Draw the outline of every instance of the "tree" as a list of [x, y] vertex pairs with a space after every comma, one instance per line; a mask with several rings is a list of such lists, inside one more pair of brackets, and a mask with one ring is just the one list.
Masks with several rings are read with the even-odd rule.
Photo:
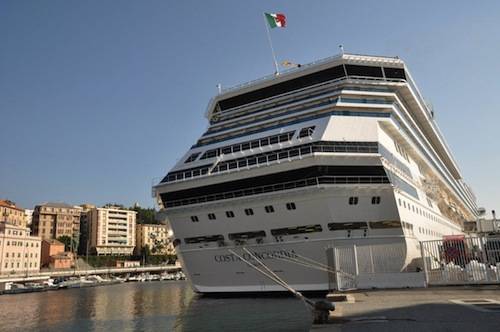
[[156, 210], [153, 208], [143, 208], [139, 206], [135, 206], [128, 209], [135, 211], [136, 212], [137, 212], [136, 220], [137, 224], [156, 224], [160, 223], [156, 220]]
[[77, 243], [76, 242], [72, 237], [65, 235], [58, 237], [57, 240], [62, 243], [63, 243], [65, 247], [65, 251], [72, 251], [72, 249], [76, 248]]
[[151, 249], [150, 251], [149, 245], [145, 244], [141, 249], [142, 257], [143, 257], [143, 261], [144, 263], [148, 262], [149, 259], [148, 259], [151, 254]]

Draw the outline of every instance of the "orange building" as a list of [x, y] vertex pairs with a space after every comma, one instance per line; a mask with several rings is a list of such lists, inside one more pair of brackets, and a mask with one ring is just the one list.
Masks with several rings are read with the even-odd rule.
[[74, 258], [74, 254], [70, 252], [64, 252], [62, 253], [50, 256], [49, 268], [54, 269], [68, 269], [73, 267], [74, 265], [75, 260]]
[[26, 222], [25, 209], [18, 207], [14, 202], [7, 200], [0, 200], [0, 222], [3, 221], [19, 227], [26, 227]]
[[51, 261], [51, 257], [65, 252], [65, 245], [61, 242], [54, 239], [50, 239], [48, 240], [42, 240], [41, 249], [41, 266], [43, 267], [47, 267], [49, 266]]

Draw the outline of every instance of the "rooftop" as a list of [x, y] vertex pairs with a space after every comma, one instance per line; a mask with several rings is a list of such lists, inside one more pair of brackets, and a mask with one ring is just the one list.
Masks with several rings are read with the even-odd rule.
[[80, 208], [63, 202], [46, 202], [39, 205], [38, 206], [50, 207], [63, 208]]
[[0, 201], [0, 206], [9, 208], [14, 209], [21, 211], [24, 211], [24, 209], [20, 207], [16, 206], [16, 204], [12, 201], [3, 199], [1, 200]]

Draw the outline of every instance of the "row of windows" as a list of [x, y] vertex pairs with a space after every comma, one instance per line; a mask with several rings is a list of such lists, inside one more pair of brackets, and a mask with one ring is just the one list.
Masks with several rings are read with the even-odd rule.
[[[5, 252], [5, 257], [7, 258], [9, 257], [9, 253], [7, 252]], [[15, 253], [12, 253], [11, 258], [15, 258]], [[25, 258], [28, 258], [28, 253], [26, 253], [24, 254]], [[18, 253], [17, 256], [19, 258], [21, 257], [21, 253]], [[30, 258], [33, 258], [33, 253], [30, 253]], [[36, 252], [34, 256], [36, 259], [38, 256], [38, 255]]]
[[[371, 204], [374, 205], [379, 205], [381, 202], [381, 197], [379, 196], [373, 196], [371, 199]], [[349, 197], [348, 202], [349, 205], [357, 205], [359, 201], [359, 198], [355, 196], [353, 197]]]
[[373, 66], [369, 66], [345, 64], [329, 68], [313, 73], [289, 80], [263, 88], [242, 94], [219, 101], [217, 105], [222, 111], [241, 106], [257, 101], [274, 97], [297, 90], [302, 89], [344, 77], [353, 76], [382, 78], [397, 79], [406, 79], [404, 68], [386, 68]]
[[[421, 234], [425, 234], [430, 236], [439, 237], [443, 236], [443, 234], [439, 232], [428, 229], [424, 227], [418, 227], [418, 232]], [[403, 221], [402, 224], [404, 229], [407, 229], [408, 233], [412, 234], [413, 236], [414, 232], [414, 228], [412, 224], [408, 223]]]
[[[23, 246], [23, 242], [21, 241], [6, 241], [6, 245], [9, 246]], [[35, 243], [31, 242], [31, 244], [27, 242], [25, 244], [26, 247], [32, 246], [30, 247], [38, 247], [39, 245], [38, 241], [37, 243]]]
[[[275, 211], [273, 206], [272, 205], [268, 205], [264, 207], [264, 209], [266, 213], [274, 213]], [[288, 202], [290, 203], [286, 203], [286, 209], [289, 210], [295, 210], [296, 206], [294, 202]], [[244, 211], [245, 215], [250, 216], [254, 215], [254, 210], [251, 208], [245, 208]], [[225, 214], [227, 218], [234, 218], [236, 214], [232, 211], [225, 211]], [[207, 215], [209, 220], [216, 220], [217, 218], [215, 214], [214, 213], [210, 213]], [[195, 215], [190, 217], [191, 221], [194, 222], [199, 222], [199, 217]]]
[[398, 202], [399, 206], [401, 206], [409, 210], [430, 220], [444, 224], [444, 220], [433, 214], [413, 204], [413, 205], [408, 202], [408, 204], [405, 200], [401, 200], [399, 197]]
[[429, 236], [440, 237], [444, 234], [422, 227], [418, 227], [418, 231], [420, 234], [424, 234]]
[[[331, 231], [357, 230], [378, 229], [397, 229], [402, 227], [400, 221], [390, 221], [362, 222], [328, 223], [328, 229]], [[284, 236], [313, 233], [322, 232], [324, 228], [319, 224], [313, 224], [309, 225], [305, 225], [301, 226], [271, 229], [271, 235], [277, 238], [277, 240]], [[266, 232], [262, 230], [258, 231], [237, 233], [232, 233], [228, 234], [229, 240], [241, 241], [255, 238], [262, 239], [266, 236]], [[185, 243], [188, 244], [215, 242], [224, 241], [224, 236], [220, 234], [219, 235], [201, 236], [197, 237], [185, 238]]]
[[209, 150], [204, 153], [200, 158], [200, 160], [206, 159], [213, 158], [222, 154], [228, 154], [247, 150], [261, 147], [265, 147], [273, 144], [282, 143], [289, 141], [293, 138], [295, 131], [291, 131], [277, 135], [269, 136], [259, 139], [236, 144], [214, 149]]
[[[300, 188], [310, 186], [317, 186], [323, 184], [386, 184], [390, 183], [386, 176], [325, 176], [323, 177], [313, 178], [259, 187], [255, 187], [247, 189], [196, 197], [192, 198], [169, 201], [162, 201], [166, 207], [173, 207], [194, 204], [202, 203], [220, 200], [236, 198], [266, 193], [286, 190]], [[354, 198], [355, 205], [357, 204], [357, 200]]]
[[350, 152], [355, 153], [375, 153], [379, 150], [376, 142], [334, 142], [320, 141], [278, 150], [253, 155], [236, 159], [220, 162], [213, 168], [212, 173], [216, 173], [248, 166], [266, 164], [279, 160], [283, 160], [290, 159], [295, 157], [307, 155], [318, 152], [339, 152], [346, 153]]
[[371, 229], [380, 229], [397, 228], [401, 228], [401, 224], [400, 221], [394, 220], [395, 221], [391, 220], [387, 221], [363, 222], [353, 222], [333, 223], [329, 223], [328, 226], [329, 230], [333, 231], [346, 230], [362, 230], [370, 228]]
[[[233, 169], [255, 165], [266, 164], [278, 160], [288, 159], [299, 156], [307, 155], [318, 152], [359, 153], [378, 153], [378, 142], [338, 142], [320, 141], [318, 142], [310, 143], [253, 155], [236, 159], [220, 162], [212, 169], [211, 173], [216, 173]], [[168, 182], [181, 180], [208, 174], [209, 169], [212, 167], [212, 163], [201, 166], [168, 173], [161, 182]]]
[[[325, 88], [317, 90], [313, 93], [309, 92], [305, 95], [295, 95], [291, 98], [284, 100], [266, 104], [260, 104], [253, 107], [249, 107], [242, 111], [232, 111], [222, 115], [219, 113], [213, 116], [210, 120], [211, 127], [203, 134], [203, 137], [238, 127], [245, 126], [256, 122], [260, 122], [301, 112], [315, 108], [316, 109], [341, 102], [358, 103], [373, 103], [390, 105], [392, 101], [384, 99], [369, 99], [333, 97], [339, 91], [337, 87], [328, 86]], [[246, 116], [251, 115], [256, 114], [255, 116], [224, 124], [214, 125], [216, 123], [230, 119], [232, 120]], [[380, 89], [363, 89], [360, 91], [374, 91]], [[264, 113], [272, 108], [273, 112]]]
[[379, 184], [390, 183], [382, 166], [344, 166], [313, 166], [248, 178], [194, 188], [175, 191], [161, 194], [161, 200], [166, 208], [234, 198], [305, 187], [310, 186], [316, 186], [322, 184], [368, 184], [375, 183]]
[[[29, 265], [30, 269], [32, 267], [36, 268], [37, 267], [37, 263], [35, 261], [34, 263], [30, 262]], [[8, 268], [8, 262], [6, 262], [4, 266], [4, 268]], [[10, 267], [13, 268], [14, 268], [14, 262], [11, 262]], [[25, 269], [26, 268], [28, 267], [27, 262], [24, 263], [24, 264]], [[17, 268], [20, 268], [20, 264], [21, 263], [17, 262]]]
[[206, 138], [204, 138], [205, 133], [192, 148], [203, 146], [209, 144], [214, 144], [214, 143], [251, 135], [296, 124], [332, 116], [345, 116], [368, 117], [380, 117], [387, 118], [391, 117], [391, 113], [387, 111], [382, 111], [378, 112], [374, 111], [362, 111], [340, 110], [333, 110], [325, 108], [322, 110], [312, 113], [297, 114], [296, 116], [285, 119], [277, 119], [273, 121], [266, 122], [265, 124], [260, 124], [251, 128], [236, 128], [236, 130], [226, 133], [221, 133], [220, 135]]

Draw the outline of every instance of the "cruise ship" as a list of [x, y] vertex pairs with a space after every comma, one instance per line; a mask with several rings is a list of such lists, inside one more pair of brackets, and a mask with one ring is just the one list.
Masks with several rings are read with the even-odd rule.
[[466, 223], [477, 218], [477, 206], [474, 194], [464, 181], [458, 166], [435, 121], [433, 111], [423, 98], [404, 62], [398, 57], [373, 56], [345, 53], [221, 91], [209, 103], [206, 113], [209, 127], [164, 178], [153, 186], [153, 194], [173, 230], [179, 257], [194, 290], [200, 293], [265, 292], [284, 291], [282, 287], [249, 266], [235, 252], [252, 259], [243, 249], [249, 250], [293, 288], [300, 291], [325, 291], [336, 288], [328, 271], [288, 262], [279, 257], [304, 257], [320, 264], [329, 264], [327, 248], [360, 247], [392, 247], [381, 257], [371, 257], [372, 271], [382, 265], [385, 272], [419, 271], [422, 267], [420, 242], [463, 233]]

